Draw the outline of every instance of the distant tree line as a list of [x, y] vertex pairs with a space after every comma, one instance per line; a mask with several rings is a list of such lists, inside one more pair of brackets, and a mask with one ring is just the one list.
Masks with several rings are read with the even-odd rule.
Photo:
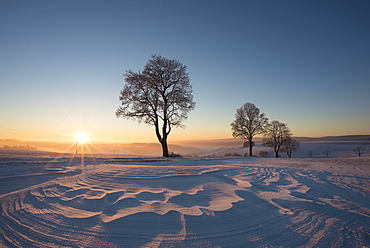
[[29, 145], [16, 145], [14, 146], [4, 145], [4, 148], [19, 149], [35, 149], [35, 150], [38, 148], [34, 147], [33, 147]]
[[[352, 151], [360, 157], [364, 153], [365, 149], [366, 148], [361, 147], [356, 147], [358, 148], [354, 148]], [[325, 157], [330, 157], [328, 156], [332, 154], [331, 150], [325, 150], [321, 153], [327, 156]], [[311, 158], [314, 153], [313, 151], [309, 150], [308, 150], [306, 154]]]

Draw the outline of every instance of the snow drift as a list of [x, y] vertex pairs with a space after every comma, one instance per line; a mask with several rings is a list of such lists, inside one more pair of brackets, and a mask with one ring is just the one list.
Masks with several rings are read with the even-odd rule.
[[129, 159], [100, 157], [82, 158], [39, 156], [3, 156], [0, 160], [0, 209], [1, 213], [0, 232], [0, 245], [4, 247], [281, 247], [365, 247], [370, 245], [370, 169], [369, 158], [285, 159], [240, 158], [236, 159], [194, 159], [178, 158], [174, 159], [138, 158]]

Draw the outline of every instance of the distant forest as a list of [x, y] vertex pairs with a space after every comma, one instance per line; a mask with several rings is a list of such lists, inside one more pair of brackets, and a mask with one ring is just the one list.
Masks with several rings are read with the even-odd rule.
[[19, 149], [28, 149], [37, 150], [37, 147], [35, 147], [28, 145], [13, 145], [15, 146], [4, 145], [4, 148]]

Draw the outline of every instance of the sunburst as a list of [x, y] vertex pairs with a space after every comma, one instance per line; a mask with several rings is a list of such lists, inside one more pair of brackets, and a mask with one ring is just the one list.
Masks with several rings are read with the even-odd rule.
[[84, 143], [88, 142], [88, 138], [89, 138], [87, 134], [83, 132], [80, 132], [76, 134], [75, 137], [78, 143]]

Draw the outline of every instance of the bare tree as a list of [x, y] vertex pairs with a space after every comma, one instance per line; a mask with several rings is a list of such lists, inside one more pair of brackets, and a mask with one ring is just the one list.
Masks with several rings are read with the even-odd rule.
[[260, 113], [260, 109], [256, 107], [253, 103], [246, 103], [240, 108], [236, 110], [235, 119], [231, 124], [232, 133], [233, 137], [239, 137], [245, 139], [249, 141], [249, 155], [252, 156], [252, 150], [254, 143], [252, 139], [255, 135], [262, 134], [269, 120], [266, 118], [264, 113]]
[[169, 156], [167, 139], [173, 127], [183, 127], [182, 122], [187, 118], [190, 111], [194, 109], [196, 103], [193, 101], [192, 88], [186, 67], [177, 60], [171, 60], [154, 54], [151, 59], [146, 64], [142, 72], [127, 71], [124, 75], [126, 83], [120, 93], [120, 105], [115, 113], [117, 117], [131, 118], [146, 124], [154, 125], [155, 129], [155, 133], [162, 147], [163, 154], [164, 158]]
[[323, 152], [324, 156], [325, 154], [328, 158], [331, 153], [331, 151], [330, 150], [326, 150]]
[[260, 151], [259, 154], [260, 157], [268, 157], [269, 153], [266, 151]]
[[266, 129], [265, 132], [265, 136], [263, 140], [263, 146], [272, 147], [273, 147], [275, 152], [276, 158], [278, 158], [280, 149], [286, 139], [290, 138], [291, 134], [290, 130], [289, 129], [285, 123], [279, 123], [281, 122], [275, 120], [268, 124]]
[[285, 151], [287, 154], [290, 159], [292, 155], [292, 152], [295, 152], [299, 150], [300, 148], [300, 144], [297, 140], [293, 139], [290, 137], [289, 137], [283, 141], [283, 144], [281, 148], [281, 151]]
[[307, 151], [307, 153], [306, 154], [310, 156], [310, 159], [312, 157], [313, 153], [313, 151]]
[[360, 155], [364, 152], [365, 148], [361, 147], [360, 147], [353, 149], [354, 154], [355, 153], [360, 157], [362, 156]]

